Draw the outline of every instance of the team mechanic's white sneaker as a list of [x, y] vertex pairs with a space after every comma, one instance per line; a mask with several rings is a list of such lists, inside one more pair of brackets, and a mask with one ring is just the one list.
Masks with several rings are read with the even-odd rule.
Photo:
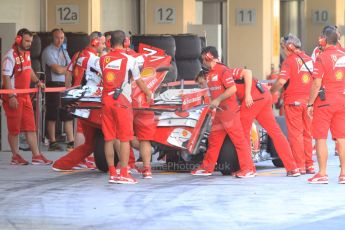
[[240, 170], [240, 171], [236, 173], [236, 177], [239, 178], [251, 178], [256, 176], [256, 173], [252, 170]]
[[294, 169], [289, 171], [287, 171], [287, 177], [296, 177], [301, 176], [301, 173], [299, 168]]
[[[135, 166], [132, 167], [128, 165], [127, 167], [129, 175], [130, 174], [139, 174], [141, 173], [139, 169]], [[120, 174], [120, 170], [121, 166], [118, 164], [116, 168], [117, 175], [118, 174]]]
[[191, 172], [191, 175], [198, 176], [211, 176], [212, 174], [212, 172], [206, 169], [202, 166], [199, 167]]
[[108, 183], [117, 183], [118, 176], [116, 175], [111, 175], [113, 176], [109, 176]]
[[328, 177], [327, 175], [323, 176], [322, 176], [318, 173], [312, 177], [308, 179], [308, 183], [313, 184], [328, 184]]
[[338, 181], [339, 184], [345, 184], [345, 175], [340, 175]]
[[125, 175], [120, 175], [120, 176], [116, 178], [116, 183], [121, 184], [136, 184], [139, 182], [129, 174]]
[[72, 169], [61, 169], [56, 167], [55, 168], [53, 164], [52, 169], [53, 171], [60, 172], [71, 172], [75, 170]]

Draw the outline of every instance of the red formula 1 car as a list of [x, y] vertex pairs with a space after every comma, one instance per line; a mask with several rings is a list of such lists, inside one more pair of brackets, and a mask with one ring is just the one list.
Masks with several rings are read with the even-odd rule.
[[[154, 102], [150, 105], [145, 101], [145, 96], [133, 82], [132, 89], [133, 109], [140, 110], [150, 110], [155, 112], [155, 119], [157, 127], [153, 145], [161, 157], [166, 156], [166, 169], [171, 170], [192, 170], [196, 165], [200, 163], [207, 148], [207, 140], [211, 125], [211, 121], [214, 113], [208, 106], [210, 100], [207, 89], [201, 89], [193, 82], [182, 81], [178, 82], [163, 83], [169, 69], [171, 57], [164, 55], [163, 51], [149, 46], [142, 45], [140, 51], [146, 56], [145, 61], [142, 67], [141, 75], [148, 87], [154, 94]], [[99, 133], [95, 141], [97, 142], [94, 154], [97, 167], [102, 171], [107, 171], [107, 166], [104, 153], [104, 142], [101, 130], [101, 99], [100, 99], [102, 87], [93, 87], [85, 86], [82, 88], [68, 90], [63, 98], [64, 104], [74, 108], [73, 114], [77, 117], [86, 121], [90, 125], [99, 128]], [[255, 162], [266, 160], [272, 160], [276, 166], [282, 166], [270, 138], [266, 135], [264, 130], [258, 128], [254, 125], [252, 131], [252, 154]], [[225, 140], [218, 159], [218, 168], [224, 175], [228, 175], [239, 169], [236, 151], [228, 136]]]

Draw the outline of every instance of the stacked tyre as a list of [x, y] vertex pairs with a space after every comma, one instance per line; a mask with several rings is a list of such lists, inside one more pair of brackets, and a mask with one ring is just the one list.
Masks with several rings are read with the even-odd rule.
[[40, 58], [41, 52], [41, 41], [40, 37], [36, 34], [33, 36], [33, 40], [30, 49], [30, 56], [31, 60], [32, 68], [33, 69], [35, 73], [42, 71], [41, 66]]
[[49, 46], [52, 41], [52, 37], [50, 32], [38, 32], [37, 34], [41, 41], [41, 51], [43, 52], [44, 49], [48, 46]]
[[72, 58], [75, 53], [84, 49], [89, 43], [89, 36], [85, 33], [75, 33], [67, 32], [65, 35], [67, 39], [67, 50], [70, 57]]
[[199, 60], [200, 55], [201, 51], [201, 39], [197, 35], [191, 34], [181, 34], [179, 35], [174, 35], [176, 46], [176, 53], [175, 55], [178, 73], [177, 81], [182, 79], [187, 80], [194, 80], [196, 76], [201, 69], [201, 64]]
[[176, 64], [175, 59], [175, 53], [176, 47], [174, 38], [170, 35], [135, 35], [131, 37], [131, 43], [135, 51], [138, 51], [139, 45], [141, 43], [149, 45], [155, 47], [159, 48], [165, 51], [166, 54], [172, 57], [171, 69], [168, 73], [164, 81], [165, 82], [171, 82], [176, 81], [178, 73]]

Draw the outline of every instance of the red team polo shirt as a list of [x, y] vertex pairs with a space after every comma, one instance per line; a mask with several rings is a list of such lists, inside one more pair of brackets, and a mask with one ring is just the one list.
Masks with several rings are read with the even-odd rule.
[[[300, 52], [299, 56], [293, 53], [286, 58], [282, 65], [281, 71], [278, 77], [288, 81], [288, 85], [284, 92], [284, 104], [292, 104], [297, 101], [301, 103], [307, 103], [309, 96], [311, 86], [312, 82], [311, 79], [311, 75], [308, 70], [309, 69], [313, 73], [313, 63], [311, 57], [307, 56], [304, 52]], [[301, 59], [302, 57], [305, 63], [305, 65]]]
[[26, 51], [19, 53], [17, 47], [13, 46], [5, 55], [3, 62], [2, 75], [12, 76], [11, 81], [13, 88], [18, 89], [26, 89], [30, 88], [31, 77], [30, 77], [32, 69], [31, 68], [31, 64], [30, 51]]
[[[232, 76], [235, 81], [237, 90], [236, 93], [236, 94], [238, 98], [241, 102], [244, 100], [245, 96], [245, 85], [243, 77], [241, 75], [243, 68], [233, 68], [235, 69], [230, 69]], [[252, 80], [251, 95], [254, 101], [259, 98], [262, 98], [262, 93], [257, 89], [256, 84], [258, 82], [257, 80], [253, 78]], [[268, 89], [265, 88], [265, 91], [268, 92]]]
[[[226, 89], [231, 87], [235, 85], [235, 84], [234, 80], [232, 76], [232, 70], [227, 67], [226, 66], [219, 63], [217, 63], [210, 71], [207, 75], [207, 84], [211, 94], [212, 99], [215, 99], [223, 93], [224, 93]], [[223, 109], [229, 109], [227, 108], [237, 109], [238, 105], [236, 96], [232, 96], [222, 101], [219, 106]]]
[[[91, 48], [88, 47], [83, 50], [74, 54], [70, 63], [67, 68], [68, 71], [72, 72], [73, 76], [73, 86], [81, 85], [84, 77], [84, 75], [97, 75], [93, 78], [99, 78], [96, 73], [100, 72], [99, 65], [99, 57], [97, 56], [97, 52], [95, 51]], [[93, 72], [91, 72], [90, 68], [93, 68]], [[99, 80], [95, 80], [96, 84]], [[84, 80], [88, 80], [90, 79], [86, 79]]]
[[314, 138], [319, 139], [326, 139], [328, 135], [328, 130], [330, 129], [333, 138], [345, 138], [345, 133], [344, 129], [345, 121], [345, 96], [344, 92], [345, 88], [345, 52], [344, 52], [335, 46], [332, 46], [327, 48], [316, 58], [313, 77], [316, 78], [322, 79], [322, 85], [325, 89], [325, 100], [322, 102], [318, 96], [314, 103], [314, 114], [312, 122], [312, 133]]
[[[117, 139], [121, 141], [128, 141], [133, 139], [133, 113], [131, 105], [131, 86], [129, 76], [130, 71], [134, 80], [138, 80], [140, 77], [140, 71], [137, 62], [135, 58], [125, 53], [125, 50], [121, 49], [115, 49], [100, 58], [100, 66], [102, 71], [103, 83], [102, 100], [103, 104], [102, 111], [102, 130], [106, 141]], [[114, 94], [113, 93], [116, 88], [121, 88], [124, 90], [116, 100], [113, 98]]]
[[140, 77], [140, 71], [137, 64], [135, 58], [125, 53], [125, 50], [115, 49], [100, 58], [100, 65], [102, 70], [103, 76], [103, 97], [107, 96], [109, 92], [113, 91], [116, 88], [120, 88], [124, 82], [129, 82], [129, 71], [131, 71], [134, 80], [138, 80]]
[[[31, 70], [32, 72], [31, 63], [30, 52], [28, 51], [19, 52], [17, 47], [13, 46], [4, 56], [2, 67], [2, 74], [11, 77], [11, 84], [13, 89], [26, 89], [30, 88], [31, 77]], [[3, 106], [5, 110], [7, 118], [7, 125], [9, 133], [13, 135], [17, 135], [22, 131], [36, 131], [33, 108], [29, 94], [25, 93], [26, 94], [17, 94], [18, 107], [15, 109], [9, 107], [9, 100], [7, 95], [3, 95], [4, 102]]]

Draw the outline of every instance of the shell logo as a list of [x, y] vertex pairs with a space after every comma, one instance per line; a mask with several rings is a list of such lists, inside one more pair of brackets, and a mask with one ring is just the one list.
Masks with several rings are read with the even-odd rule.
[[188, 132], [187, 130], [182, 130], [181, 134], [182, 134], [183, 137], [187, 137], [189, 133]]
[[337, 71], [335, 75], [335, 77], [337, 81], [341, 81], [343, 79], [343, 75], [342, 71]]
[[115, 78], [116, 77], [114, 73], [110, 72], [107, 73], [105, 78], [107, 82], [113, 82]]
[[110, 61], [110, 57], [105, 57], [105, 62], [107, 65]]
[[148, 68], [144, 68], [141, 73], [141, 77], [146, 78], [146, 77], [150, 77], [154, 76], [155, 72], [155, 69], [152, 67], [146, 67]]
[[305, 84], [309, 83], [310, 79], [310, 78], [309, 74], [303, 74], [302, 78], [302, 82]]

